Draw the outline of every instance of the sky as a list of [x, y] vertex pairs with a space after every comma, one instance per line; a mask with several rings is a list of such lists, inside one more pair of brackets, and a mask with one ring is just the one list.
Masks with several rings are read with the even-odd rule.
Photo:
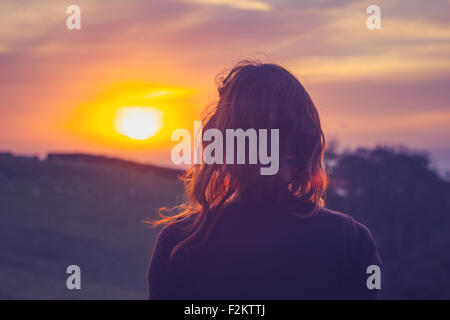
[[[239, 60], [249, 58], [278, 63], [290, 70], [309, 91], [318, 109], [327, 138], [338, 140], [341, 147], [370, 147], [376, 145], [404, 146], [421, 151], [429, 151], [438, 169], [450, 171], [450, 0], [389, 0], [367, 1], [337, 0], [227, 0], [45, 1], [1, 0], [0, 9], [0, 150], [23, 154], [43, 154], [47, 152], [86, 152], [114, 156], [170, 166], [170, 150], [176, 143], [170, 141], [170, 133], [177, 128], [193, 129], [193, 121], [200, 118], [202, 109], [217, 100], [215, 78]], [[113, 122], [117, 109], [128, 106], [154, 107], [164, 113], [163, 129], [151, 139], [133, 140], [114, 131]], [[72, 3], [81, 8], [81, 30], [70, 30], [66, 28], [67, 8]], [[381, 9], [381, 30], [368, 30], [366, 7], [376, 3]]]

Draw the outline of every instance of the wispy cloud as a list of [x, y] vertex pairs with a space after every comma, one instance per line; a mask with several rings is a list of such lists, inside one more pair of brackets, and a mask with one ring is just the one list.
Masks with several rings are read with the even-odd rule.
[[245, 10], [268, 11], [272, 9], [272, 6], [268, 3], [263, 1], [255, 0], [177, 0], [180, 1], [202, 4], [207, 5], [217, 5], [228, 6], [233, 8]]
[[377, 55], [375, 56], [342, 56], [300, 58], [298, 61], [291, 62], [292, 70], [310, 82], [358, 81], [364, 79], [374, 81], [383, 81], [395, 79], [403, 81], [412, 81], [419, 76], [422, 79], [426, 78], [433, 79], [439, 74], [450, 74], [450, 60], [446, 57], [430, 59], [423, 59], [423, 57], [406, 57], [399, 55]]

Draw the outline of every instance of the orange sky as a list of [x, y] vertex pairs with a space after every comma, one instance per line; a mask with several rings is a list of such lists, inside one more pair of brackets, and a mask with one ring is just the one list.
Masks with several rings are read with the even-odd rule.
[[[371, 146], [375, 144], [403, 145], [431, 151], [440, 161], [440, 165], [450, 169], [450, 131], [450, 40], [449, 1], [435, 0], [431, 6], [428, 1], [408, 0], [376, 1], [381, 8], [382, 30], [371, 31], [366, 28], [366, 9], [373, 1], [327, 0], [280, 0], [276, 1], [250, 0], [73, 1], [20, 1], [9, 0], [0, 2], [0, 150], [22, 153], [42, 153], [50, 151], [78, 151], [105, 154], [170, 165], [170, 132], [177, 127], [192, 129], [194, 119], [198, 119], [202, 109], [216, 98], [214, 79], [217, 74], [241, 58], [255, 57], [282, 64], [294, 73], [310, 92], [319, 110], [328, 137], [336, 137], [342, 146]], [[165, 112], [163, 131], [145, 141], [134, 141], [119, 135], [111, 129], [114, 109], [132, 105], [153, 106]], [[68, 30], [64, 24], [68, 15], [65, 10], [72, 3], [81, 7], [81, 30]], [[157, 95], [165, 91], [171, 94]]]

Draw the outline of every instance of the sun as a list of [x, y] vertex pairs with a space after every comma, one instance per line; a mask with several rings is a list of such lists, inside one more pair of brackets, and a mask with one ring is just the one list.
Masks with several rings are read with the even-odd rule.
[[146, 140], [153, 136], [162, 128], [163, 124], [162, 117], [163, 119], [163, 112], [153, 107], [140, 107], [134, 106], [132, 107], [124, 107], [117, 109], [114, 120], [114, 127], [117, 132], [130, 138], [137, 140]]

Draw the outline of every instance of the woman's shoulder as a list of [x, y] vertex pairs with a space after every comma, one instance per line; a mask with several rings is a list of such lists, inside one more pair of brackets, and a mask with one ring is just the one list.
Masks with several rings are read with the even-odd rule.
[[183, 240], [188, 232], [187, 231], [194, 221], [195, 220], [195, 216], [190, 216], [177, 220], [166, 225], [159, 231], [157, 238], [157, 243], [161, 246], [168, 248], [172, 247], [176, 244]]
[[363, 238], [367, 238], [372, 241], [373, 239], [372, 235], [368, 227], [348, 214], [323, 207], [318, 212], [316, 218], [323, 223], [329, 224], [334, 227], [338, 227], [348, 234], [352, 234], [356, 239]]
[[160, 231], [157, 238], [158, 241], [166, 243], [167, 242], [177, 241], [177, 238], [179, 238], [183, 232], [183, 230], [187, 227], [188, 223], [184, 220], [185, 221], [178, 221], [172, 222], [164, 226]]
[[338, 211], [333, 210], [325, 207], [321, 207], [318, 211], [317, 215], [319, 218], [332, 220], [337, 222], [346, 223], [351, 223], [355, 220], [348, 214]]

